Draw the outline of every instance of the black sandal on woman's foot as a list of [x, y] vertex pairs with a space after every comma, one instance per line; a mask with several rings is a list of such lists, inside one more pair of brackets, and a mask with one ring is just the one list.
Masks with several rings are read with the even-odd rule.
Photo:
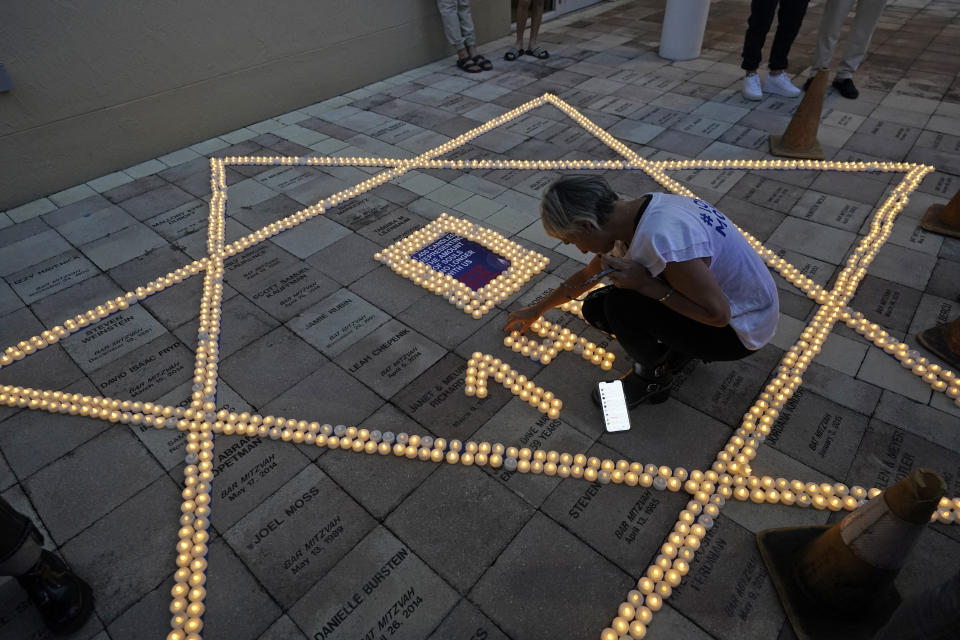
[[470, 73], [478, 73], [483, 70], [482, 66], [476, 63], [472, 57], [465, 57], [463, 58], [458, 58], [456, 65], [465, 72]]
[[481, 54], [477, 54], [472, 58], [473, 62], [481, 67], [483, 71], [487, 71], [492, 70], [493, 66], [491, 62]]
[[534, 49], [527, 49], [525, 52], [526, 55], [532, 56], [539, 59], [545, 59], [549, 58], [549, 52], [539, 46]]
[[523, 49], [519, 50], [516, 48], [510, 48], [504, 55], [504, 59], [508, 61], [514, 61], [523, 55]]

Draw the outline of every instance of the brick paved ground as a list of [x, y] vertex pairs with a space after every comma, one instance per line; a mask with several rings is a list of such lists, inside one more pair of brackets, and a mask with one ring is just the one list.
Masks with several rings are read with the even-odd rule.
[[[553, 171], [414, 171], [227, 261], [219, 403], [233, 410], [493, 442], [705, 470], [811, 316], [815, 304], [779, 277], [782, 319], [773, 342], [745, 361], [687, 366], [667, 403], [635, 410], [631, 432], [607, 435], [587, 393], [603, 372], [568, 354], [545, 368], [503, 349], [500, 337], [506, 310], [543, 293], [581, 265], [582, 256], [544, 236], [537, 220], [537, 197]], [[218, 438], [206, 621], [207, 638], [596, 638], [657, 552], [687, 498], [683, 494], [369, 456], [250, 438]], [[767, 158], [767, 133], [782, 133], [798, 100], [770, 97], [756, 104], [741, 99], [739, 57], [748, 2], [715, 1], [700, 59], [672, 64], [657, 57], [661, 2], [608, 2], [545, 25], [541, 43], [553, 54], [546, 61], [500, 59], [512, 38], [483, 46], [496, 70], [467, 76], [446, 59], [319, 104], [248, 126], [0, 214], [0, 345], [10, 345], [204, 255], [210, 155], [358, 155], [404, 157], [425, 151], [544, 92], [554, 92], [647, 158]], [[167, 633], [184, 444], [182, 434], [4, 407], [0, 409], [0, 490], [7, 500], [36, 517], [49, 541], [94, 587], [97, 614], [75, 638], [162, 638]], [[862, 94], [856, 102], [828, 93], [819, 134], [829, 159], [904, 160], [934, 164], [863, 281], [851, 305], [912, 345], [916, 332], [959, 315], [960, 242], [920, 230], [922, 212], [960, 190], [960, 6], [955, 1], [892, 1], [856, 80]], [[960, 496], [960, 411], [854, 332], [838, 325], [752, 466], [756, 474], [880, 487], [920, 464], [940, 470]], [[0, 372], [0, 383], [177, 405], [189, 401], [201, 282], [196, 276]], [[889, 174], [701, 170], [673, 175], [822, 285], [830, 282], [893, 183]], [[648, 638], [792, 638], [755, 546], [753, 533], [766, 527], [836, 521], [828, 511], [736, 502], [726, 505], [684, 583], [655, 617]], [[550, 258], [550, 265], [511, 303], [476, 321], [372, 260], [375, 252], [444, 212], [493, 228]], [[324, 198], [374, 173], [350, 167], [233, 167], [228, 170], [228, 241]], [[609, 159], [614, 153], [547, 106], [454, 151], [458, 158]], [[464, 361], [476, 349], [499, 355], [566, 402], [561, 417], [551, 421], [496, 386], [484, 401], [463, 396]], [[960, 527], [933, 525], [899, 579], [905, 592], [935, 583], [957, 569]], [[0, 582], [0, 636], [15, 638], [47, 637], [16, 582]], [[792, 52], [791, 70], [802, 83], [823, 5], [815, 2]], [[641, 173], [606, 172], [619, 193], [634, 197], [658, 186]], [[568, 318], [572, 329], [600, 342], [603, 336]]]

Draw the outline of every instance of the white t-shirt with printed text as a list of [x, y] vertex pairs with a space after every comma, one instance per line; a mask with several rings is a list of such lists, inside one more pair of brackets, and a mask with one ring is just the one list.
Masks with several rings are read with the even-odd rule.
[[[776, 285], [764, 262], [727, 218], [708, 202], [688, 197], [654, 192], [641, 218], [629, 247], [630, 258], [643, 265], [655, 277], [660, 275], [668, 262], [681, 262], [699, 258], [710, 258], [709, 269], [729, 303], [731, 316], [730, 324], [744, 345], [751, 350], [759, 349], [773, 337], [779, 320], [779, 304]], [[626, 257], [628, 248], [619, 242], [612, 254]]]

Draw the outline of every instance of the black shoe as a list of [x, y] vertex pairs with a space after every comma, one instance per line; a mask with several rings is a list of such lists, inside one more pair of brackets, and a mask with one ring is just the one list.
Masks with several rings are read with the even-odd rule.
[[[625, 398], [628, 409], [633, 409], [642, 404], [659, 404], [669, 399], [673, 374], [662, 364], [656, 371], [659, 375], [648, 377], [642, 376], [632, 370], [621, 378]], [[591, 398], [595, 405], [601, 407], [599, 390], [596, 386], [591, 393]]]
[[666, 364], [668, 371], [672, 374], [676, 374], [683, 370], [694, 358], [694, 357], [678, 351], [670, 350], [667, 355]]
[[70, 633], [80, 628], [88, 619], [93, 609], [93, 596], [90, 587], [70, 570], [58, 556], [44, 549], [39, 560], [29, 572], [17, 578], [21, 585], [27, 592], [31, 600], [38, 609], [47, 627], [56, 634]]
[[859, 91], [855, 86], [851, 78], [844, 78], [842, 79], [835, 79], [831, 85], [845, 98], [850, 99], [856, 99], [859, 95]]

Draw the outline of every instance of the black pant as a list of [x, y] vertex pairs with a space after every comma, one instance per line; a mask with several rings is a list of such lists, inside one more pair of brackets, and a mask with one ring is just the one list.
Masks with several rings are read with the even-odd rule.
[[673, 350], [706, 361], [737, 360], [753, 353], [744, 346], [731, 326], [715, 327], [695, 321], [672, 310], [657, 301], [631, 290], [608, 286], [591, 293], [585, 300], [582, 307], [583, 318], [592, 326], [609, 334], [613, 334], [629, 356], [643, 367], [654, 367], [663, 361], [668, 351]]
[[789, 51], [802, 23], [809, 0], [756, 0], [752, 0], [750, 13], [742, 54], [742, 69], [754, 72], [759, 66], [761, 59], [761, 51], [770, 28], [779, 3], [778, 25], [770, 52], [769, 69], [774, 71], [787, 69]]
[[40, 548], [33, 536], [33, 525], [29, 518], [15, 510], [7, 501], [0, 497], [0, 576], [13, 575], [21, 575], [39, 558]]

